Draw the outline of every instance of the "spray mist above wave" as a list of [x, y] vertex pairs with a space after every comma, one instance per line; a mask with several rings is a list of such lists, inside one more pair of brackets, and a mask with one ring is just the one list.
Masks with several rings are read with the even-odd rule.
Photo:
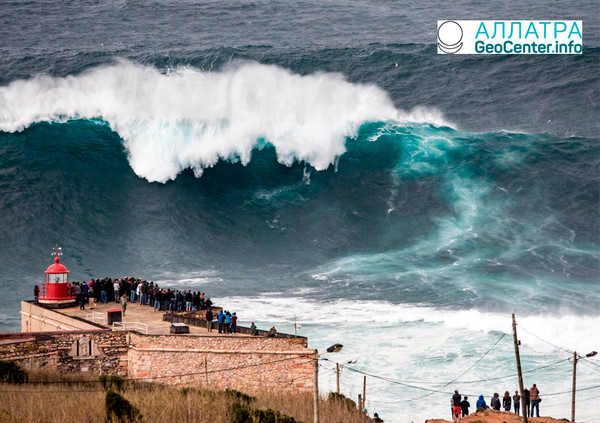
[[124, 141], [131, 166], [137, 175], [151, 181], [165, 182], [176, 177], [182, 169], [191, 168], [197, 176], [220, 160], [240, 161], [245, 165], [250, 159], [252, 150], [266, 143], [273, 145], [280, 163], [290, 165], [296, 161], [305, 161], [318, 170], [325, 169], [344, 153], [346, 137], [355, 136], [361, 124], [371, 121], [424, 122], [447, 126], [439, 112], [419, 108], [407, 113], [397, 110], [386, 92], [375, 86], [349, 83], [341, 74], [322, 73], [300, 76], [280, 67], [249, 62], [239, 62], [220, 72], [205, 72], [190, 68], [179, 68], [165, 73], [153, 68], [120, 59], [115, 65], [97, 67], [79, 75], [57, 78], [41, 75], [28, 80], [15, 81], [0, 90], [0, 130], [10, 132], [19, 131], [36, 122], [102, 118]]

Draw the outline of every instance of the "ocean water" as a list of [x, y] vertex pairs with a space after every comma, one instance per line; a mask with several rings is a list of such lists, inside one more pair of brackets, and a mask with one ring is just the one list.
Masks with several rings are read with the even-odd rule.
[[[570, 418], [572, 354], [599, 350], [600, 300], [600, 30], [596, 2], [530, 2], [520, 5], [472, 1], [454, 5], [432, 2], [210, 2], [161, 1], [4, 2], [0, 17], [0, 332], [19, 331], [19, 300], [31, 299], [33, 285], [41, 280], [55, 243], [64, 247], [63, 261], [76, 281], [94, 277], [136, 275], [168, 286], [200, 289], [247, 321], [293, 333], [295, 319], [312, 347], [322, 351], [333, 343], [345, 344], [341, 353], [322, 355], [320, 385], [323, 395], [335, 388], [334, 360], [342, 364], [341, 391], [355, 400], [367, 375], [367, 409], [389, 422], [422, 422], [427, 418], [449, 418], [448, 403], [454, 388], [469, 396], [471, 401], [518, 389], [511, 331], [511, 313], [516, 313], [526, 386], [540, 386], [542, 414]], [[439, 56], [435, 48], [436, 19], [584, 19], [584, 54], [575, 56]], [[600, 361], [597, 357], [578, 362], [577, 421], [599, 422]]]

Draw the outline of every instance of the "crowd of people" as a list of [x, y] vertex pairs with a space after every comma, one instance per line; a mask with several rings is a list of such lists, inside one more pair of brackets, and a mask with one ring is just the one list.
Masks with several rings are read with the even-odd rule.
[[[515, 391], [514, 395], [510, 395], [509, 391], [506, 391], [501, 399], [499, 393], [494, 393], [490, 401], [490, 406], [487, 405], [483, 395], [480, 395], [476, 403], [476, 409], [487, 409], [489, 408], [500, 411], [502, 409], [509, 412], [512, 410], [518, 416], [521, 412], [521, 397], [518, 391]], [[541, 401], [539, 389], [538, 389], [535, 383], [530, 389], [525, 389], [523, 401], [524, 406], [523, 411], [528, 417], [534, 417], [534, 411], [539, 418], [539, 404]], [[469, 414], [470, 403], [467, 396], [462, 397], [456, 389], [451, 399], [452, 418], [456, 420]]]
[[[237, 321], [238, 317], [236, 313], [220, 309], [218, 313], [213, 308], [213, 303], [205, 293], [188, 289], [178, 290], [162, 288], [153, 281], [148, 282], [144, 280], [131, 277], [115, 279], [110, 278], [92, 279], [88, 281], [72, 283], [72, 294], [83, 311], [88, 303], [91, 310], [99, 303], [115, 302], [120, 304], [125, 315], [128, 302], [137, 302], [141, 305], [152, 307], [156, 311], [201, 313], [201, 317], [205, 318], [208, 323], [206, 328], [212, 332], [215, 319], [218, 333], [233, 334], [237, 333]], [[34, 303], [38, 304], [39, 286], [34, 285]], [[260, 335], [256, 326], [253, 321], [250, 329], [252, 335]], [[277, 332], [273, 325], [267, 336], [276, 338]]]
[[124, 304], [128, 302], [137, 302], [141, 305], [150, 306], [156, 311], [187, 312], [194, 312], [211, 308], [213, 302], [202, 292], [198, 292], [188, 289], [178, 290], [161, 288], [153, 281], [149, 282], [131, 277], [117, 279], [105, 278], [73, 283], [74, 294], [81, 309], [85, 309], [85, 305], [89, 303], [90, 308], [94, 308], [97, 303], [106, 303], [113, 302]]

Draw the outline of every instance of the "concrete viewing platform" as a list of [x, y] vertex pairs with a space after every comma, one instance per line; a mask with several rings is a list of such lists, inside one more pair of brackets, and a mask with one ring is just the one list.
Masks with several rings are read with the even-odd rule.
[[[143, 306], [136, 302], [127, 304], [126, 312], [122, 317], [122, 325], [116, 324], [117, 328], [121, 326], [126, 330], [133, 330], [144, 333], [156, 335], [162, 335], [170, 333], [171, 322], [163, 320], [164, 311], [154, 311], [153, 306]], [[93, 309], [86, 306], [86, 310], [80, 310], [79, 305], [72, 307], [59, 309], [54, 311], [91, 322], [111, 329], [113, 325], [107, 325], [106, 317], [108, 309], [117, 309], [121, 310], [121, 305], [114, 302], [107, 303], [98, 303]], [[216, 328], [210, 333], [207, 329], [195, 326], [189, 326], [190, 331], [190, 335], [203, 336], [234, 336], [236, 335], [220, 334]], [[214, 320], [212, 325], [216, 326]]]

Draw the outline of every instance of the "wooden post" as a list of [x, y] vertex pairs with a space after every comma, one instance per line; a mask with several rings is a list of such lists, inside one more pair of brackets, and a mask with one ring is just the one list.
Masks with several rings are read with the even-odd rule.
[[361, 411], [364, 410], [366, 402], [366, 376], [364, 376], [363, 385], [363, 389], [362, 404]]
[[574, 352], [573, 359], [573, 367], [572, 388], [572, 403], [571, 418], [571, 422], [575, 422], [575, 409], [576, 387], [576, 364], [577, 366], [578, 357], [577, 352]]
[[523, 412], [523, 422], [527, 423], [527, 412], [525, 400], [523, 380], [521, 366], [517, 334], [516, 325], [515, 315], [513, 312], [512, 316], [513, 336], [514, 341], [514, 345], [516, 360], [518, 374], [518, 378], [520, 391], [522, 408]]
[[362, 402], [362, 398], [361, 394], [358, 394], [358, 403], [357, 403], [359, 411], [361, 411], [361, 407], [360, 409]]
[[336, 363], [336, 391], [338, 395], [340, 392], [340, 374], [339, 363]]
[[319, 355], [316, 349], [315, 351], [314, 366], [314, 390], [313, 394], [314, 404], [314, 423], [319, 423], [319, 402], [318, 379], [318, 359]]

